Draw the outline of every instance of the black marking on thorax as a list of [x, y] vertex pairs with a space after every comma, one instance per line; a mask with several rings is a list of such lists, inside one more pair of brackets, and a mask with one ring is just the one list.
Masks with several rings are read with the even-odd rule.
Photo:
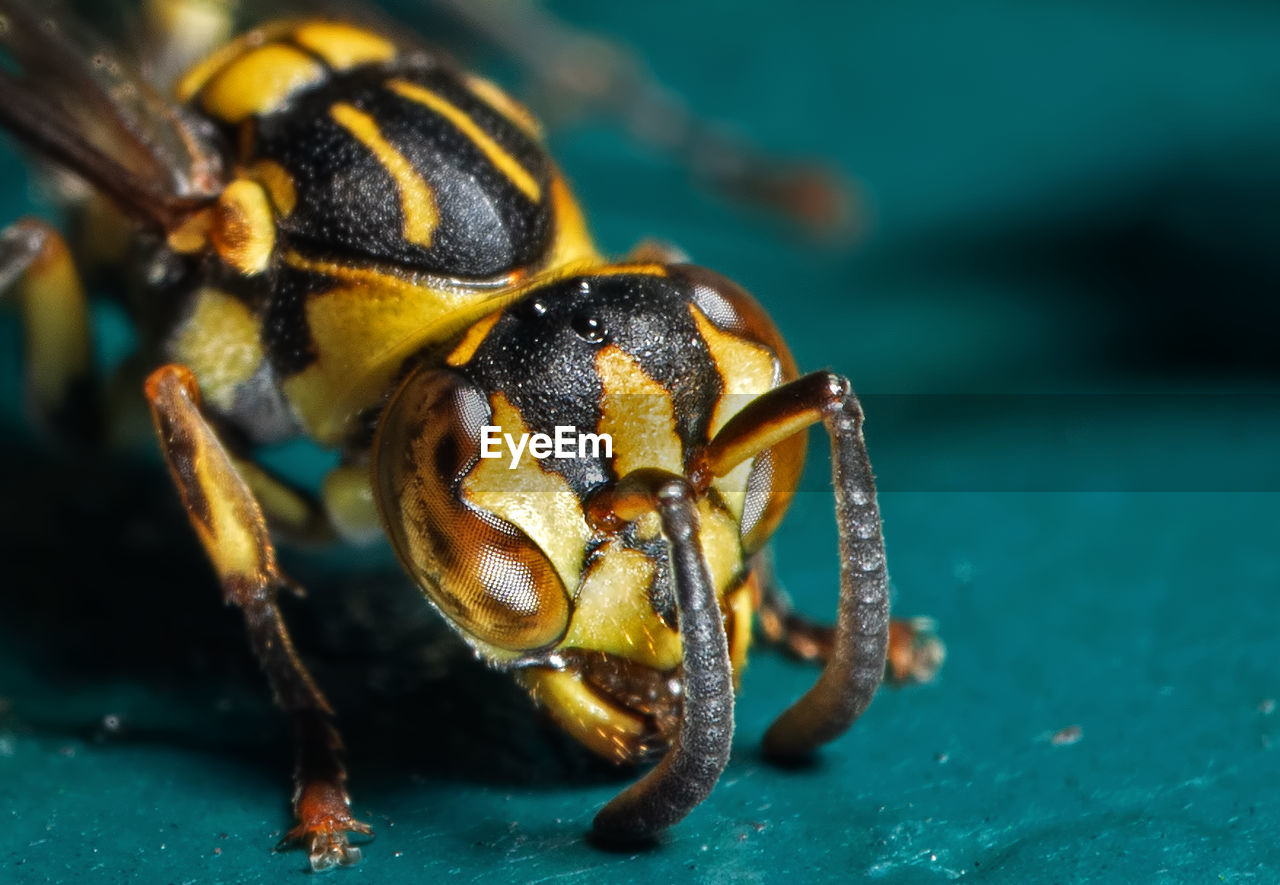
[[283, 379], [300, 372], [319, 357], [311, 334], [306, 309], [309, 296], [332, 288], [335, 282], [330, 277], [281, 264], [274, 271], [271, 293], [263, 316], [262, 339], [264, 350], [278, 377]]

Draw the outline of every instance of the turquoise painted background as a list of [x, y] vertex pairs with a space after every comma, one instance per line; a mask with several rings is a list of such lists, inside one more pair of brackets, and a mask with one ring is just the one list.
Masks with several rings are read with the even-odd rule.
[[[870, 231], [850, 249], [810, 243], [774, 220], [691, 187], [684, 170], [605, 126], [586, 124], [556, 132], [551, 140], [609, 250], [659, 235], [748, 286], [774, 315], [804, 368], [836, 367], [869, 396], [867, 433], [879, 479], [898, 612], [936, 616], [951, 654], [936, 684], [881, 695], [857, 727], [805, 771], [777, 771], [755, 751], [764, 726], [815, 674], [765, 653], [753, 658], [740, 700], [734, 758], [716, 793], [653, 852], [604, 854], [581, 841], [594, 811], [626, 782], [562, 742], [503, 680], [431, 641], [435, 629], [382, 553], [289, 554], [288, 566], [314, 588], [311, 600], [288, 603], [303, 646], [342, 713], [357, 810], [379, 830], [362, 867], [333, 875], [346, 881], [743, 881], [1238, 882], [1280, 882], [1280, 530], [1280, 248], [1280, 7], [1268, 2], [791, 3], [604, 4], [564, 0], [551, 5], [568, 20], [626, 41], [696, 112], [727, 121], [772, 151], [831, 159], [861, 182]], [[73, 459], [35, 443], [22, 426], [15, 325], [4, 318], [0, 527], [0, 882], [260, 882], [302, 877], [303, 857], [269, 852], [287, 822], [287, 736], [153, 458]], [[836, 569], [830, 504], [819, 458], [777, 542], [780, 574], [801, 608], [832, 612]], [[12, 153], [0, 154], [0, 205], [6, 218], [40, 207]], [[1050, 736], [1072, 725], [1082, 739], [1055, 745]]]

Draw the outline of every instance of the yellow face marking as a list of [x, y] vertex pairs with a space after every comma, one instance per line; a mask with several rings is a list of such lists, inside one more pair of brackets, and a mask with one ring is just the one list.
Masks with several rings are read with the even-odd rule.
[[387, 82], [387, 87], [401, 96], [425, 106], [445, 118], [477, 146], [495, 167], [500, 171], [523, 193], [532, 201], [536, 203], [542, 199], [542, 188], [524, 167], [471, 119], [465, 112], [438, 95], [416, 84], [400, 79], [393, 79]]
[[[590, 570], [579, 587], [570, 627], [559, 648], [604, 652], [664, 671], [675, 668], [681, 662], [681, 646], [678, 634], [661, 621], [652, 608], [649, 591], [656, 570], [654, 562], [643, 553], [610, 540], [594, 553]], [[699, 503], [700, 532], [703, 550], [717, 594], [721, 595], [740, 578], [742, 565], [741, 550], [736, 521], [706, 499]], [[751, 630], [748, 616], [745, 629]]]
[[525, 106], [518, 102], [492, 81], [473, 74], [466, 74], [464, 80], [465, 84], [472, 93], [536, 141], [542, 138], [542, 128], [539, 122]]
[[709, 499], [704, 498], [699, 501], [700, 537], [704, 554], [716, 593], [722, 598], [726, 590], [740, 578], [742, 571], [742, 548], [737, 519]]
[[267, 44], [252, 50], [232, 61], [211, 77], [201, 91], [200, 103], [206, 112], [229, 123], [238, 123], [254, 115], [266, 114], [280, 107], [296, 92], [322, 81], [326, 75], [322, 65], [300, 50], [278, 44]]
[[[709, 429], [709, 436], [713, 437], [733, 416], [756, 397], [772, 389], [778, 382], [782, 368], [773, 353], [766, 348], [744, 340], [715, 326], [694, 306], [690, 304], [689, 309], [700, 334], [707, 346], [723, 385], [723, 393], [716, 405]], [[746, 500], [747, 484], [754, 461], [749, 459], [713, 482], [736, 519], [741, 519]]]
[[753, 571], [748, 579], [739, 587], [726, 596], [725, 607], [734, 614], [732, 634], [728, 637], [736, 691], [739, 686], [740, 678], [745, 668], [752, 637], [752, 626], [755, 607], [754, 602], [756, 577]]
[[404, 223], [403, 237], [408, 241], [426, 248], [430, 247], [439, 216], [434, 194], [424, 178], [400, 152], [384, 138], [375, 120], [369, 115], [346, 103], [339, 103], [332, 107], [330, 113], [333, 119], [373, 153], [379, 162], [392, 176], [398, 186]]
[[595, 365], [602, 382], [601, 417], [597, 433], [609, 433], [613, 438], [614, 468], [617, 475], [622, 477], [634, 470], [646, 467], [660, 468], [678, 474], [684, 474], [681, 440], [677, 434], [672, 400], [667, 390], [647, 376], [636, 359], [615, 345], [608, 345], [597, 353]]
[[225, 263], [246, 275], [261, 273], [268, 266], [275, 244], [275, 222], [266, 192], [261, 185], [246, 179], [235, 179], [219, 195], [208, 237]]
[[689, 311], [709, 351], [723, 384], [723, 395], [717, 404], [708, 431], [713, 436], [739, 411], [754, 398], [773, 389], [779, 381], [781, 370], [778, 360], [769, 349], [719, 329], [694, 306], [690, 304]]
[[257, 182], [266, 190], [277, 213], [282, 217], [288, 217], [296, 207], [297, 193], [292, 177], [283, 166], [273, 160], [263, 159], [255, 162], [241, 170], [240, 176]]
[[292, 34], [293, 41], [320, 56], [334, 69], [341, 70], [367, 63], [387, 61], [395, 57], [396, 51], [394, 44], [368, 31], [337, 22], [312, 21], [300, 25]]
[[[535, 458], [522, 457], [515, 469], [509, 469], [509, 461], [506, 457], [494, 459], [481, 458], [462, 482], [462, 493], [465, 500], [519, 528], [543, 551], [555, 567], [565, 587], [574, 588], [578, 583], [588, 541], [592, 535], [576, 495], [562, 475], [549, 470], [544, 470]], [[490, 423], [515, 439], [530, 432], [520, 415], [501, 392], [492, 396], [493, 413]]]
[[205, 399], [219, 409], [227, 410], [233, 407], [237, 388], [255, 374], [264, 359], [257, 318], [242, 301], [217, 289], [207, 288], [197, 294], [193, 311], [180, 328], [173, 349], [173, 357], [190, 368], [197, 378]]
[[446, 363], [451, 366], [458, 366], [469, 362], [485, 338], [501, 316], [501, 312], [495, 312], [470, 326], [466, 333], [446, 359]]
[[578, 593], [572, 623], [560, 647], [605, 652], [660, 670], [670, 670], [681, 662], [681, 645], [678, 635], [663, 623], [653, 610], [648, 591], [656, 573], [653, 561], [642, 553], [609, 541], [600, 552]]

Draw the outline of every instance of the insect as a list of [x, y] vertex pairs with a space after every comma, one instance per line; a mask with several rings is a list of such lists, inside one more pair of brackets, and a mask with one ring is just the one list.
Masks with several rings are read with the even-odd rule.
[[[616, 261], [598, 254], [567, 182], [545, 149], [537, 120], [499, 88], [405, 38], [332, 16], [262, 24], [215, 46], [184, 31], [160, 42], [177, 57], [201, 52], [164, 94], [72, 19], [0, 1], [8, 65], [0, 69], [0, 120], [36, 153], [90, 185], [89, 204], [129, 234], [75, 250], [75, 257], [117, 267], [134, 291], [135, 317], [153, 367], [142, 389], [171, 478], [230, 605], [242, 611], [249, 640], [296, 735], [294, 824], [283, 843], [304, 846], [314, 870], [355, 863], [361, 852], [348, 838], [371, 830], [353, 817], [333, 712], [293, 645], [276, 600], [292, 584], [277, 564], [272, 534], [322, 521], [349, 539], [384, 534], [425, 598], [488, 665], [510, 672], [563, 729], [596, 753], [623, 764], [661, 757], [655, 768], [598, 812], [593, 831], [605, 842], [643, 843], [688, 815], [711, 791], [729, 759], [735, 687], [757, 620], [767, 641], [825, 665], [817, 684], [778, 718], [763, 740], [772, 757], [802, 757], [847, 730], [884, 678], [928, 678], [942, 649], [919, 623], [890, 621], [884, 549], [860, 406], [847, 379], [827, 371], [802, 376], [765, 311], [734, 282], [652, 245]], [[31, 397], [53, 424], [73, 430], [96, 414], [85, 294], [70, 247], [50, 226], [19, 220], [0, 235], [0, 280], [25, 318]], [[841, 566], [837, 625], [822, 629], [791, 613], [772, 584], [764, 552], [798, 484], [807, 428], [819, 422], [830, 434]], [[316, 495], [293, 490], [254, 460], [255, 445], [303, 437], [342, 454]], [[489, 439], [524, 440], [508, 461], [487, 456]], [[565, 429], [580, 441], [559, 451]]]

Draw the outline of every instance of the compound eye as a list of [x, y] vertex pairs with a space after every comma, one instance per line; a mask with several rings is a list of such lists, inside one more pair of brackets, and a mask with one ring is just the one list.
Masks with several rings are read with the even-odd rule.
[[399, 559], [433, 602], [457, 627], [488, 646], [512, 652], [527, 652], [550, 647], [564, 635], [570, 619], [570, 602], [558, 573], [543, 551], [519, 528], [461, 499], [462, 480], [478, 461], [481, 427], [491, 421], [490, 405], [483, 393], [450, 371], [420, 370], [406, 379], [385, 409], [374, 446], [374, 492], [387, 532]]

